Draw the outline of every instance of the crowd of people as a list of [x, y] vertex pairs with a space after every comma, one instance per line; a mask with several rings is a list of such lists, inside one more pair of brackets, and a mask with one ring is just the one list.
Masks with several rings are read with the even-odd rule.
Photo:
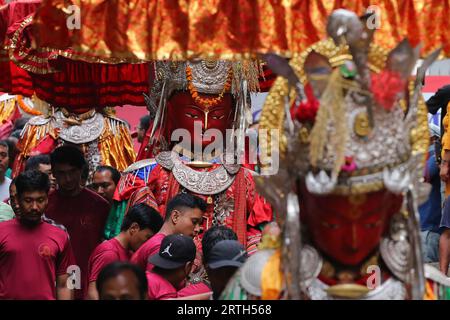
[[450, 101], [450, 86], [448, 85], [439, 89], [427, 102], [427, 106], [429, 113], [436, 114], [440, 111], [439, 126], [433, 123], [429, 123], [430, 142], [429, 146], [428, 157], [424, 174], [425, 182], [431, 185], [431, 190], [427, 199], [419, 208], [421, 229], [422, 248], [424, 263], [439, 264], [439, 268], [442, 273], [448, 274], [450, 259], [450, 191], [449, 187], [450, 177], [449, 165], [450, 153], [450, 148], [448, 128], [449, 115], [447, 111], [447, 106]]
[[207, 276], [201, 281], [192, 281], [189, 276], [199, 250], [193, 239], [202, 232], [201, 226], [207, 203], [199, 197], [185, 193], [179, 193], [170, 200], [164, 213], [142, 202], [131, 206], [124, 217], [118, 234], [110, 239], [105, 234], [108, 217], [121, 174], [116, 168], [100, 165], [90, 177], [84, 177], [87, 165], [82, 151], [75, 146], [65, 145], [58, 147], [49, 155], [38, 155], [28, 158], [23, 172], [13, 179], [8, 178], [10, 147], [6, 141], [0, 141], [0, 194], [1, 198], [0, 212], [0, 299], [79, 300], [118, 299], [217, 299], [234, 273], [246, 260], [247, 252], [232, 229], [219, 225], [210, 228], [203, 234], [201, 250], [203, 266]]

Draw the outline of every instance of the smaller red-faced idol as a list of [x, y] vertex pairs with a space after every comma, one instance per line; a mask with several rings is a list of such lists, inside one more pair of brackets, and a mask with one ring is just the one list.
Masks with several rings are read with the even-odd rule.
[[[327, 27], [329, 38], [316, 43], [283, 67], [292, 69], [298, 79], [296, 86], [297, 98], [291, 98], [291, 109], [289, 113], [285, 109], [288, 81], [276, 81], [263, 108], [260, 129], [278, 129], [283, 132], [280, 145], [280, 168], [277, 175], [256, 178], [258, 189], [274, 206], [274, 211], [282, 213], [277, 218], [282, 232], [279, 242], [274, 241], [247, 260], [224, 292], [224, 298], [297, 299], [427, 299], [446, 298], [441, 292], [448, 290], [450, 283], [436, 268], [423, 264], [422, 259], [418, 205], [427, 198], [428, 187], [422, 181], [429, 140], [426, 105], [420, 95], [421, 84], [426, 69], [440, 52], [435, 52], [426, 58], [415, 79], [410, 77], [420, 50], [404, 39], [391, 52], [372, 44], [374, 30], [367, 29], [367, 16], [360, 18], [351, 11], [337, 10], [330, 16]], [[285, 121], [274, 121], [271, 114], [285, 114]]]
[[161, 214], [165, 215], [168, 202], [179, 193], [188, 193], [203, 199], [207, 206], [200, 224], [200, 233], [195, 235], [195, 240], [198, 246], [198, 258], [195, 262], [195, 279], [202, 275], [201, 258], [201, 238], [210, 228], [223, 226], [231, 229], [250, 255], [255, 252], [260, 241], [262, 226], [273, 219], [272, 206], [256, 193], [253, 177], [256, 173], [252, 170], [246, 161], [246, 130], [251, 122], [251, 104], [250, 93], [258, 91], [260, 74], [262, 70], [260, 63], [256, 61], [243, 61], [235, 62], [220, 60], [197, 60], [195, 61], [159, 61], [154, 64], [154, 75], [150, 93], [147, 97], [147, 103], [153, 119], [149, 130], [148, 141], [144, 146], [148, 158], [155, 158], [152, 165], [147, 164], [150, 173], [146, 179], [148, 188], [154, 195]]

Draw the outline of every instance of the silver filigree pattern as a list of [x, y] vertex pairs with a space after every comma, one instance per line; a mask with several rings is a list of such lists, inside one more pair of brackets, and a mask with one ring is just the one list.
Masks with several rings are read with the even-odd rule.
[[396, 214], [391, 220], [389, 236], [381, 240], [380, 247], [380, 252], [383, 259], [389, 270], [399, 279], [406, 282], [407, 275], [412, 266], [411, 254], [412, 254], [411, 246], [408, 239], [408, 233], [407, 222], [401, 214]]
[[407, 191], [411, 182], [411, 178], [410, 174], [407, 170], [406, 166], [400, 166], [389, 170], [391, 169], [385, 168], [383, 171], [383, 181], [386, 188], [390, 191], [396, 194], [400, 194]]
[[173, 169], [174, 163], [172, 159], [172, 152], [170, 151], [162, 151], [164, 152], [160, 152], [156, 157], [156, 161], [163, 167], [169, 170], [171, 170]]
[[[349, 130], [349, 135], [346, 144], [346, 156], [352, 158], [358, 170], [368, 168], [380, 167], [381, 168], [389, 165], [402, 163], [407, 159], [410, 153], [410, 138], [409, 133], [404, 122], [404, 114], [399, 104], [395, 104], [392, 110], [387, 111], [380, 107], [373, 108], [374, 126], [368, 134], [364, 136], [358, 136], [358, 130]], [[345, 101], [348, 115], [348, 128], [360, 127], [369, 124], [363, 122], [366, 120], [367, 112], [366, 106], [358, 100], [359, 94], [349, 91], [346, 96]], [[332, 169], [335, 151], [330, 148], [326, 148], [325, 156], [321, 165], [322, 168]], [[329, 137], [335, 134], [334, 127], [330, 124], [328, 132]]]
[[35, 116], [29, 119], [27, 123], [29, 125], [31, 125], [38, 126], [47, 124], [51, 119], [52, 121], [52, 117], [48, 117], [44, 116], [40, 115], [42, 116]]
[[127, 173], [129, 173], [140, 169], [146, 167], [151, 166], [156, 164], [156, 160], [152, 158], [150, 159], [144, 159], [133, 163], [127, 168], [122, 172]]
[[231, 175], [222, 165], [210, 171], [198, 171], [183, 163], [174, 152], [161, 152], [156, 158], [157, 162], [166, 169], [171, 170], [175, 178], [179, 184], [191, 192], [204, 195], [213, 195], [221, 192], [229, 188], [234, 181], [236, 175]]
[[228, 73], [233, 64], [229, 61], [221, 60], [211, 61], [203, 60], [198, 61], [189, 61], [188, 64], [192, 71], [192, 82], [196, 89], [200, 92], [211, 94], [219, 94], [223, 89], [228, 77]]
[[102, 114], [96, 113], [90, 118], [82, 121], [80, 125], [69, 125], [65, 122], [66, 118], [60, 110], [55, 113], [55, 127], [60, 128], [60, 138], [66, 141], [76, 144], [81, 144], [90, 142], [95, 140], [100, 137], [104, 129], [104, 118]]
[[314, 279], [319, 275], [323, 265], [323, 261], [320, 255], [315, 248], [309, 245], [304, 245], [301, 251], [300, 260], [301, 258], [301, 276], [303, 287], [309, 286]]
[[213, 225], [224, 225], [226, 221], [226, 220], [234, 210], [234, 200], [226, 195], [226, 191], [222, 193], [217, 195], [215, 200], [215, 204], [213, 221]]
[[86, 183], [90, 184], [94, 172], [95, 172], [96, 168], [102, 164], [102, 159], [100, 151], [98, 147], [98, 140], [94, 140], [88, 144], [87, 152], [85, 156], [89, 167], [89, 176], [88, 174], [89, 179]]
[[335, 178], [329, 177], [325, 171], [321, 170], [317, 176], [314, 176], [312, 172], [308, 172], [308, 173], [305, 180], [308, 191], [315, 194], [325, 194], [329, 193], [335, 188], [337, 181]]
[[[394, 278], [391, 278], [386, 281], [374, 289], [368, 292], [366, 295], [354, 300], [404, 300], [406, 297], [406, 290], [403, 283], [398, 280]], [[349, 299], [337, 298], [329, 295], [326, 290], [330, 287], [318, 279], [314, 279], [314, 280], [311, 284], [307, 289], [307, 294], [311, 300], [351, 300]]]

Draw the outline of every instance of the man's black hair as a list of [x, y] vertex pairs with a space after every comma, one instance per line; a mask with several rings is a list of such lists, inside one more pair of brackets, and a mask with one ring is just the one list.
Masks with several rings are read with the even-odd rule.
[[429, 113], [433, 114], [433, 115], [437, 113], [440, 108], [441, 110], [441, 119], [440, 124], [441, 132], [443, 132], [443, 120], [447, 112], [447, 105], [450, 101], [450, 85], [445, 85], [438, 89], [437, 92], [426, 101], [427, 108]]
[[7, 141], [5, 140], [0, 140], [0, 146], [3, 146], [8, 149], [8, 157], [9, 155], [9, 151], [10, 147]]
[[20, 139], [21, 130], [15, 130], [10, 134], [10, 138], [11, 137], [15, 138]]
[[17, 176], [15, 182], [17, 193], [19, 197], [25, 192], [44, 191], [48, 194], [50, 187], [50, 183], [48, 175], [39, 171], [34, 170], [28, 171], [23, 172]]
[[148, 115], [146, 115], [140, 118], [140, 128], [146, 132], [148, 129], [150, 125], [150, 116]]
[[54, 168], [56, 164], [68, 164], [81, 170], [87, 165], [86, 161], [82, 152], [76, 147], [68, 145], [64, 145], [55, 149], [50, 156], [52, 168]]
[[202, 240], [203, 260], [205, 264], [209, 261], [210, 253], [213, 247], [219, 242], [225, 240], [239, 240], [236, 234], [231, 228], [221, 225], [217, 225], [208, 229], [204, 234]]
[[26, 162], [25, 167], [25, 171], [34, 170], [39, 170], [39, 165], [42, 164], [46, 165], [50, 165], [50, 156], [45, 154], [41, 154], [43, 155], [38, 155], [30, 157]]
[[161, 228], [163, 224], [163, 220], [161, 216], [158, 211], [144, 203], [140, 203], [131, 207], [128, 212], [125, 216], [121, 228], [121, 232], [129, 229], [133, 223], [137, 223], [141, 230], [146, 228], [150, 229], [153, 233], [157, 233]]
[[8, 139], [2, 140], [7, 144], [8, 148], [8, 153], [9, 161], [8, 165], [11, 169], [12, 168], [17, 152], [16, 143], [11, 140], [12, 139], [6, 138]]
[[138, 288], [141, 300], [144, 300], [147, 294], [148, 286], [147, 279], [145, 273], [139, 266], [132, 264], [128, 262], [116, 261], [105, 266], [100, 272], [97, 278], [96, 287], [100, 297], [102, 296], [102, 291], [104, 283], [108, 280], [117, 276], [125, 271], [131, 271], [135, 276], [137, 280], [138, 284]]
[[30, 119], [30, 117], [23, 117], [14, 121], [14, 124], [13, 131], [20, 131], [24, 128], [26, 124]]
[[102, 173], [100, 172], [109, 171], [111, 174], [112, 179], [116, 185], [118, 184], [121, 177], [121, 175], [119, 171], [115, 168], [111, 166], [102, 165], [97, 167], [94, 174], [97, 172]]
[[173, 210], [178, 209], [189, 208], [193, 209], [197, 208], [204, 212], [206, 211], [207, 207], [207, 203], [202, 199], [196, 196], [190, 194], [184, 193], [180, 193], [174, 197], [169, 201], [167, 205], [166, 210], [165, 220], [168, 220]]

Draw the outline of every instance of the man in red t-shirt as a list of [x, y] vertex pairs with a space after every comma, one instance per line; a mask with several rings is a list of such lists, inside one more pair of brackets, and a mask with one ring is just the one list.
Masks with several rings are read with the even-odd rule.
[[73, 298], [73, 293], [68, 284], [70, 267], [75, 265], [75, 261], [67, 232], [47, 223], [41, 219], [48, 202], [48, 192], [50, 188], [50, 182], [47, 175], [38, 171], [27, 171], [19, 175], [16, 180], [17, 198], [20, 210], [16, 218], [0, 224], [0, 299], [49, 300], [69, 300]]
[[99, 274], [96, 284], [99, 295], [99, 300], [147, 300], [148, 286], [146, 275], [142, 269], [135, 265], [128, 262], [124, 262], [116, 261], [104, 267]]
[[148, 296], [149, 300], [163, 300], [177, 297], [177, 292], [180, 288], [180, 284], [184, 283], [192, 267], [196, 254], [196, 247], [192, 238], [181, 234], [174, 234], [166, 236], [162, 241], [159, 252], [149, 258], [149, 262], [154, 266], [151, 272], [147, 271], [148, 289]]
[[91, 254], [95, 248], [102, 240], [103, 231], [109, 211], [110, 207], [109, 203], [99, 195], [85, 188], [81, 187], [81, 173], [86, 164], [84, 157], [81, 151], [73, 146], [63, 146], [54, 150], [51, 156], [51, 162], [52, 170], [59, 189], [49, 194], [49, 201], [46, 216], [65, 226], [69, 233], [75, 257], [81, 272], [81, 282], [76, 284], [75, 299], [83, 299], [86, 295], [88, 284], [88, 261]]
[[182, 234], [193, 238], [199, 233], [204, 213], [207, 207], [207, 205], [204, 200], [190, 194], [185, 194], [181, 193], [168, 202], [164, 223], [160, 231], [142, 245], [133, 255], [131, 259], [131, 262], [138, 265], [144, 270], [151, 271], [153, 266], [148, 263], [148, 258], [158, 252], [162, 241], [165, 236], [175, 234]]
[[120, 234], [113, 238], [100, 244], [94, 251], [89, 260], [88, 275], [89, 286], [88, 291], [88, 298], [92, 300], [98, 300], [99, 296], [96, 287], [96, 281], [101, 270], [107, 265], [116, 261], [127, 261], [130, 257], [130, 251], [135, 251], [147, 240], [157, 232], [161, 228], [163, 221], [159, 213], [154, 209], [143, 203], [131, 207], [123, 221]]

